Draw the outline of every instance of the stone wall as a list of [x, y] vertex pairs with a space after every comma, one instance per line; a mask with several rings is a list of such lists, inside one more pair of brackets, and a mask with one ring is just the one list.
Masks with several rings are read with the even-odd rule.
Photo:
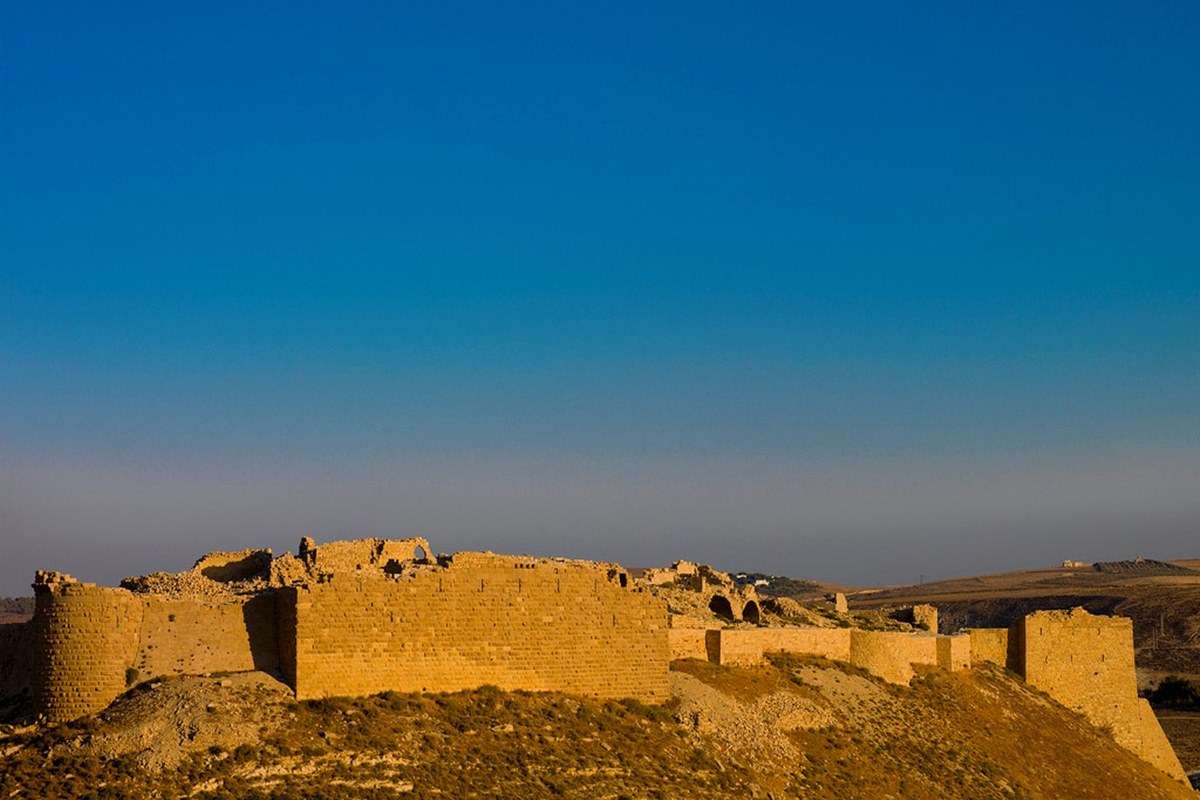
[[907, 623], [932, 633], [938, 633], [938, 611], [935, 605], [927, 604], [917, 604], [912, 606], [907, 606], [891, 611], [889, 616], [893, 619]]
[[911, 664], [937, 665], [937, 638], [930, 634], [883, 631], [871, 631], [852, 629], [851, 634], [849, 662], [893, 683], [907, 684], [915, 674]]
[[914, 674], [912, 663], [937, 666], [944, 661], [948, 668], [958, 669], [970, 666], [970, 640], [968, 636], [938, 637], [930, 634], [884, 631], [869, 631], [845, 628], [778, 627], [774, 628], [728, 628], [706, 631], [706, 647], [708, 659], [719, 664], [751, 665], [762, 663], [765, 653], [778, 652], [818, 656], [849, 662], [891, 682], [906, 685]]
[[964, 631], [969, 637], [972, 664], [978, 664], [988, 662], [995, 664], [1003, 668], [1009, 665], [1009, 631], [1005, 628], [971, 628]]
[[311, 562], [317, 571], [325, 573], [347, 573], [374, 567], [385, 569], [391, 564], [398, 564], [411, 560], [433, 559], [434, 555], [428, 540], [419, 537], [400, 539], [362, 539], [334, 541], [317, 545], [305, 554], [311, 558]]
[[745, 629], [727, 628], [708, 632], [707, 648], [714, 663], [725, 665], [753, 665], [762, 663], [764, 652], [762, 634], [768, 629], [759, 629], [749, 628]]
[[1072, 612], [1036, 612], [1015, 623], [1009, 635], [1017, 637], [1018, 651], [1023, 653], [1021, 674], [1030, 685], [1037, 687], [1069, 707], [1082, 712], [1096, 724], [1102, 726], [1119, 724], [1128, 712], [1130, 700], [1137, 695], [1131, 620], [1127, 618], [1094, 616], [1080, 609]]
[[258, 670], [273, 672], [279, 670], [279, 650], [276, 634], [275, 601], [270, 592], [255, 595], [234, 597], [221, 601], [180, 600], [152, 597], [141, 599], [143, 610], [138, 653], [133, 665], [141, 679], [167, 675]]
[[[586, 563], [480, 554], [457, 554], [447, 567], [429, 569], [396, 578], [338, 575], [327, 581], [283, 590], [283, 602], [294, 604], [295, 654], [283, 656], [292, 671], [297, 697], [303, 699], [334, 695], [362, 695], [385, 691], [453, 691], [491, 684], [507, 690], [559, 691], [608, 697], [630, 697], [659, 702], [668, 696], [669, 649], [665, 606], [646, 591], [629, 586], [624, 572]], [[282, 638], [289, 641], [292, 632], [283, 630]]]
[[1182, 769], [1169, 746], [1164, 750], [1161, 743], [1165, 738], [1156, 719], [1138, 698], [1133, 645], [1132, 620], [1122, 617], [1094, 616], [1079, 608], [1069, 611], [1043, 611], [1030, 614], [1009, 628], [1010, 656], [1016, 658], [1026, 682], [1087, 717], [1094, 725], [1111, 729], [1117, 742], [1176, 778], [1184, 779]]
[[126, 669], [132, 663], [138, 646], [142, 606], [133, 594], [123, 589], [102, 588], [80, 583], [54, 583], [35, 585], [36, 604], [33, 653], [34, 669], [32, 685], [35, 708], [51, 720], [69, 720], [103, 709], [125, 690], [127, 682]]
[[668, 637], [670, 656], [671, 660], [693, 658], [706, 660], [708, 656], [706, 645], [706, 628], [668, 628]]
[[965, 634], [937, 636], [937, 660], [939, 667], [953, 671], [970, 668], [972, 661], [972, 641], [969, 635]]
[[935, 634], [938, 633], [938, 611], [935, 605], [928, 604], [918, 604], [913, 606], [912, 611], [914, 625]]
[[1130, 738], [1135, 744], [1130, 748], [1143, 759], [1172, 777], [1185, 782], [1187, 779], [1178, 758], [1147, 700], [1139, 698], [1137, 702], [1137, 717]]
[[786, 627], [766, 628], [729, 628], [708, 632], [707, 657], [715, 663], [749, 665], [762, 663], [765, 654], [771, 652], [782, 652], [803, 655], [810, 655], [845, 661], [849, 661], [851, 630], [846, 628]]

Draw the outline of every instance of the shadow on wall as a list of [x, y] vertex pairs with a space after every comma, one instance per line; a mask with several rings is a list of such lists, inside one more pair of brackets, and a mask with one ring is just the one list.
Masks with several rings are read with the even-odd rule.
[[730, 621], [734, 620], [733, 610], [730, 601], [722, 595], [714, 595], [708, 605], [709, 609], [715, 614], [723, 619]]
[[277, 675], [281, 675], [279, 640], [277, 635], [276, 600], [273, 593], [267, 593], [248, 600], [242, 607], [242, 614], [249, 645], [252, 662], [255, 669]]
[[253, 579], [269, 575], [270, 563], [270, 553], [253, 552], [240, 559], [203, 567], [200, 571], [203, 576], [215, 581], [225, 583]]

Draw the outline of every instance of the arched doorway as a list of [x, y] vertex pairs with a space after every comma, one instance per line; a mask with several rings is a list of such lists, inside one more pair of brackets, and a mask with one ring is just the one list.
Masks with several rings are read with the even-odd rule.
[[757, 624], [760, 622], [760, 610], [756, 601], [748, 601], [744, 607], [742, 616], [745, 621], [751, 622]]
[[733, 609], [729, 600], [723, 596], [719, 595], [714, 595], [711, 599], [708, 605], [709, 609], [719, 617], [732, 622], [734, 619]]

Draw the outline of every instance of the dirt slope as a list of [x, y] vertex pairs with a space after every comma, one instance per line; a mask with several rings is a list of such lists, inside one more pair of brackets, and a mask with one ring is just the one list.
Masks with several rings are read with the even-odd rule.
[[927, 672], [910, 687], [892, 687], [850, 667], [817, 660], [787, 659], [767, 667], [732, 669], [690, 660], [673, 665], [674, 701], [663, 708], [546, 694], [504, 693], [493, 689], [434, 696], [388, 694], [364, 699], [295, 703], [282, 685], [261, 673], [155, 682], [135, 688], [101, 716], [53, 728], [7, 729], [0, 737], [0, 797], [5, 798], [432, 798], [863, 798], [972, 798], [1179, 800], [1195, 796], [1120, 748], [1081, 718], [993, 669], [961, 673]]

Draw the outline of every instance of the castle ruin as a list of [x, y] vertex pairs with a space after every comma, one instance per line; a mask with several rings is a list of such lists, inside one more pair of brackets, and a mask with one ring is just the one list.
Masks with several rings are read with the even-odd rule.
[[1083, 612], [1035, 612], [1006, 629], [974, 629], [951, 635], [938, 635], [936, 607], [922, 606], [908, 610], [912, 624], [872, 631], [851, 624], [843, 608], [835, 609], [836, 625], [796, 625], [764, 613], [771, 604], [718, 570], [681, 561], [667, 569], [628, 570], [615, 563], [471, 552], [437, 555], [423, 538], [343, 540], [319, 544], [305, 537], [295, 555], [250, 550], [204, 555], [190, 571], [129, 578], [116, 588], [86, 584], [58, 572], [37, 572], [33, 620], [0, 626], [0, 699], [27, 692], [35, 714], [54, 722], [96, 713], [141, 680], [180, 675], [262, 670], [277, 675], [302, 699], [398, 692], [448, 692], [491, 684], [505, 690], [551, 691], [661, 703], [670, 697], [668, 670], [672, 659], [697, 658], [720, 664], [754, 665], [772, 651], [812, 655], [851, 663], [889, 682], [906, 685], [921, 667], [959, 670], [987, 662], [1007, 668], [1098, 726], [1110, 728], [1117, 742], [1180, 781], [1184, 773], [1148, 705], [1137, 697], [1130, 620], [1095, 616]]

